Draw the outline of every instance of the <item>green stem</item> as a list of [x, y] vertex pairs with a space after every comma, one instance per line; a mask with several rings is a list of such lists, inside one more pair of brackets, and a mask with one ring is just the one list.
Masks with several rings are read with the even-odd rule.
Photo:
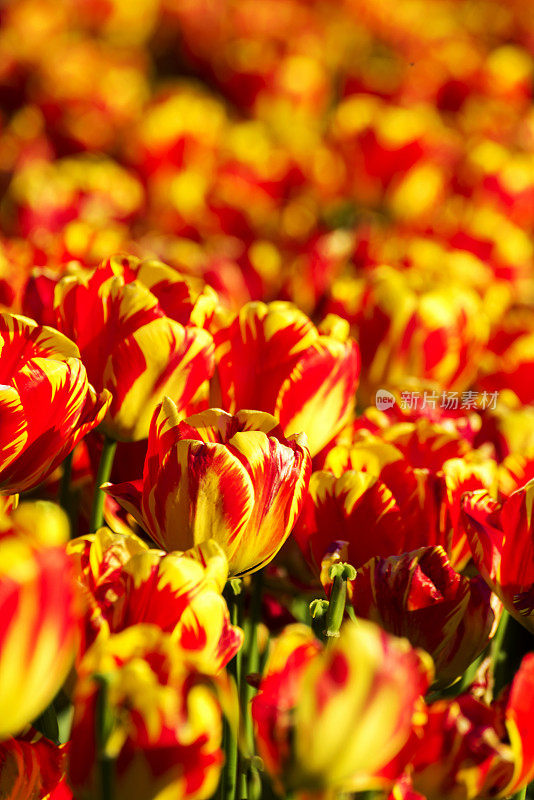
[[526, 796], [527, 786], [525, 785], [524, 787], [512, 796], [511, 800], [525, 800]]
[[[225, 800], [226, 768], [226, 760], [221, 770], [219, 782], [217, 790], [215, 794], [215, 800]], [[228, 740], [230, 735], [228, 722], [225, 717], [223, 720], [223, 725], [221, 745], [222, 752], [226, 755], [228, 746]]]
[[104, 507], [105, 493], [99, 488], [102, 484], [108, 481], [111, 473], [117, 442], [105, 436], [104, 442], [97, 474], [90, 524], [90, 532], [95, 532], [103, 525], [104, 519]]
[[70, 486], [72, 471], [73, 451], [66, 456], [63, 462], [63, 472], [60, 484], [60, 491], [59, 496], [60, 504], [65, 510], [69, 511], [70, 501]]
[[[226, 759], [221, 778], [223, 797], [227, 800], [235, 800], [238, 783], [238, 742], [236, 737], [229, 728], [227, 728], [226, 747]], [[242, 606], [242, 593], [236, 594], [237, 588], [233, 581], [226, 585], [224, 594], [228, 605], [232, 625], [239, 625]], [[240, 690], [241, 673], [242, 651], [240, 650], [227, 666], [227, 672], [235, 681], [239, 694]]]
[[347, 595], [347, 580], [354, 580], [356, 573], [355, 569], [351, 565], [341, 562], [331, 567], [330, 576], [333, 581], [332, 589], [326, 617], [326, 636], [330, 638], [339, 636], [339, 631], [343, 620]]
[[327, 613], [326, 626], [326, 637], [338, 637], [344, 614], [346, 600], [347, 588], [346, 582], [339, 576], [335, 576], [331, 596]]
[[111, 716], [108, 706], [108, 680], [102, 674], [98, 681], [100, 686], [97, 698], [96, 721], [96, 736], [100, 778], [101, 800], [113, 800], [114, 792], [113, 788], [114, 780], [114, 760], [110, 758], [106, 751], [106, 747], [112, 724]]
[[510, 614], [504, 609], [502, 615], [497, 631], [491, 643], [491, 668], [494, 681], [494, 695], [495, 697], [504, 684], [504, 669], [506, 657], [506, 652], [504, 646], [504, 642], [510, 621]]
[[61, 479], [59, 490], [59, 502], [61, 506], [65, 511], [68, 517], [70, 525], [70, 534], [71, 538], [74, 538], [74, 523], [73, 500], [70, 486], [72, 474], [73, 450], [66, 457], [63, 462], [63, 473]]
[[[261, 794], [261, 782], [258, 771], [254, 764], [252, 757], [254, 753], [254, 741], [253, 722], [250, 704], [256, 690], [243, 679], [241, 685], [241, 706], [244, 716], [244, 725], [245, 741], [250, 759], [246, 771], [242, 769], [241, 794], [242, 800], [260, 800]], [[263, 573], [260, 571], [252, 576], [252, 591], [249, 614], [245, 623], [245, 647], [243, 672], [245, 676], [259, 671], [259, 654], [257, 630], [258, 624], [261, 618], [261, 601], [263, 585]]]

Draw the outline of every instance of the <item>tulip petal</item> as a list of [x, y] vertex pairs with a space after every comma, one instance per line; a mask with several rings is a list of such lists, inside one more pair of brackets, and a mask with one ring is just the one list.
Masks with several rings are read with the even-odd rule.
[[30, 360], [34, 358], [53, 358], [57, 360], [64, 360], [68, 358], [79, 358], [79, 350], [75, 343], [55, 329], [39, 325], [31, 319], [13, 314], [3, 313], [0, 317], [1, 364], [0, 379], [4, 384], [9, 384], [13, 375]]
[[13, 462], [23, 449], [28, 439], [27, 423], [23, 407], [17, 390], [10, 386], [0, 386], [0, 429], [2, 438], [0, 445], [0, 483], [5, 469]]
[[[349, 420], [355, 405], [355, 396], [360, 368], [359, 351], [355, 341], [348, 344], [324, 337], [320, 337], [313, 347], [306, 352], [280, 387], [274, 411], [287, 435], [304, 430], [308, 436], [310, 452], [312, 456], [319, 452]], [[318, 415], [334, 422], [330, 425], [324, 427], [317, 423]]]

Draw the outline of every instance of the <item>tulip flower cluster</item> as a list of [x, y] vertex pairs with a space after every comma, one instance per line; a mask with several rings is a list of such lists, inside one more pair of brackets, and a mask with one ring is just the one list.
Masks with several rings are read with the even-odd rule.
[[0, 800], [534, 800], [534, 2], [528, 0], [127, 0], [4, 0], [0, 10]]

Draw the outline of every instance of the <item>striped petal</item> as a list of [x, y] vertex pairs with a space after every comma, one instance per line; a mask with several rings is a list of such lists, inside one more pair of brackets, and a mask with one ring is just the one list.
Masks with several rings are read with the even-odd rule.
[[125, 286], [124, 281], [105, 269], [96, 269], [90, 276], [67, 276], [58, 283], [55, 292], [56, 323], [58, 328], [76, 342], [93, 384], [97, 388], [102, 388], [103, 369], [108, 353], [113, 352], [115, 345], [134, 333], [141, 326], [163, 315], [159, 309], [156, 298], [145, 288], [137, 284]]
[[256, 570], [272, 559], [291, 531], [302, 505], [309, 478], [310, 458], [303, 439], [297, 436], [285, 438], [276, 420], [269, 415], [258, 412], [242, 412], [234, 417], [217, 409], [210, 409], [180, 422], [176, 405], [166, 398], [154, 415], [151, 426], [142, 484], [122, 484], [105, 487], [107, 492], [130, 510], [156, 542], [166, 550], [186, 550], [212, 538], [224, 549], [230, 565], [230, 574], [237, 575]]
[[406, 637], [414, 647], [422, 647], [432, 656], [436, 669], [436, 678], [441, 682], [447, 684], [462, 674], [488, 643], [495, 619], [491, 603], [491, 593], [479, 575], [471, 580], [455, 572], [441, 547], [428, 547], [398, 556], [372, 559], [358, 571], [352, 601], [356, 615], [373, 621], [394, 635]]
[[310, 452], [313, 456], [320, 451], [351, 418], [355, 404], [355, 396], [360, 368], [359, 351], [356, 342], [346, 343], [320, 336], [314, 348], [309, 350], [299, 361], [280, 388], [274, 412], [279, 418], [286, 434], [302, 431], [306, 432], [309, 442]]
[[[295, 747], [297, 759], [317, 782], [354, 791], [381, 785], [380, 772], [399, 754], [411, 735], [416, 713], [423, 714], [419, 700], [426, 690], [433, 672], [431, 659], [420, 651], [413, 650], [407, 642], [387, 635], [380, 628], [360, 620], [357, 625], [348, 622], [342, 629], [339, 639], [310, 664], [303, 677], [301, 688], [303, 700], [297, 704], [295, 725], [297, 729]], [[405, 765], [399, 758], [397, 767], [401, 773]]]
[[216, 387], [212, 396], [212, 403], [234, 413], [240, 409], [258, 408], [273, 414], [280, 386], [296, 365], [300, 357], [317, 338], [317, 333], [312, 323], [305, 314], [289, 303], [277, 302], [268, 304], [256, 302], [246, 304], [234, 320], [215, 335], [216, 355]]
[[458, 571], [464, 569], [471, 556], [468, 540], [462, 521], [462, 498], [466, 492], [472, 492], [486, 489], [493, 498], [497, 496], [498, 467], [495, 461], [491, 459], [480, 460], [465, 457], [447, 460], [443, 465], [444, 501], [446, 508], [446, 516], [444, 533], [449, 539], [447, 549], [450, 554], [451, 562]]
[[5, 384], [10, 384], [12, 376], [18, 372], [27, 362], [34, 358], [51, 358], [62, 360], [79, 357], [79, 351], [75, 343], [58, 331], [48, 327], [39, 325], [30, 319], [12, 314], [2, 313], [0, 317], [0, 380]]
[[316, 574], [320, 573], [322, 558], [335, 540], [347, 541], [349, 562], [358, 568], [374, 556], [396, 554], [403, 539], [403, 521], [392, 493], [377, 477], [369, 473], [360, 473], [350, 470], [338, 478], [326, 471], [314, 472], [311, 477], [308, 494], [304, 502], [303, 510], [295, 529], [295, 538]]
[[19, 394], [13, 386], [0, 386], [0, 476], [22, 451], [28, 439], [27, 422]]
[[534, 631], [534, 560], [532, 534], [534, 494], [534, 481], [530, 481], [501, 504], [493, 500], [487, 492], [475, 492], [465, 495], [463, 502], [463, 517], [475, 564], [490, 587], [499, 597], [508, 611], [529, 630]]
[[113, 256], [106, 262], [116, 275], [121, 277], [127, 282], [137, 280], [150, 290], [157, 299], [166, 316], [184, 325], [190, 324], [203, 328], [213, 315], [218, 301], [216, 292], [201, 280], [191, 276], [182, 274], [172, 267], [154, 259], [142, 260], [132, 256]]
[[241, 409], [260, 409], [276, 416], [281, 422], [286, 435], [303, 431], [308, 437], [312, 455], [333, 437], [349, 418], [353, 408], [359, 372], [359, 357], [356, 342], [347, 341], [348, 325], [344, 323], [340, 326], [330, 319], [321, 334], [304, 314], [289, 303], [274, 302], [269, 304], [248, 303], [229, 325], [220, 329], [215, 335], [217, 365], [212, 390], [212, 402], [233, 413]]
[[501, 794], [505, 795], [514, 794], [534, 779], [534, 738], [532, 732], [531, 718], [534, 701], [534, 654], [530, 653], [524, 657], [508, 691], [505, 695], [506, 702], [504, 714], [507, 732], [515, 757], [515, 766], [512, 781]]
[[113, 398], [105, 425], [108, 434], [117, 440], [136, 441], [147, 437], [153, 411], [166, 394], [173, 398], [180, 410], [186, 407], [213, 370], [213, 347], [211, 335], [200, 328], [184, 327], [165, 317], [143, 325], [128, 338], [116, 344], [106, 364], [103, 377], [104, 385], [111, 391]]
[[211, 335], [205, 330], [191, 326], [186, 327], [165, 316], [155, 296], [139, 282], [126, 283], [123, 275], [118, 277], [106, 262], [87, 278], [79, 277], [64, 278], [56, 288], [55, 301], [58, 326], [77, 342], [90, 379], [97, 388], [108, 388], [113, 397], [104, 425], [105, 432], [117, 440], [136, 441], [147, 437], [153, 410], [166, 394], [173, 397], [181, 409], [186, 407], [213, 372], [213, 344]]
[[[249, 532], [256, 536], [245, 537], [238, 543], [232, 557], [233, 562], [238, 559], [247, 564], [257, 558], [258, 565], [253, 568], [258, 569], [274, 557], [291, 531], [302, 506], [307, 483], [305, 464], [305, 442], [297, 437], [288, 437], [287, 445], [259, 430], [245, 430], [237, 433], [228, 441], [228, 448], [241, 461], [247, 472], [254, 490], [254, 504], [247, 526]], [[294, 442], [298, 447], [291, 447]]]
[[194, 653], [196, 662], [207, 672], [219, 672], [240, 649], [244, 636], [240, 629], [231, 625], [227, 605], [218, 590], [212, 586], [207, 572], [200, 563], [186, 554], [172, 553], [164, 556], [154, 551], [133, 556], [125, 567], [125, 593], [122, 605], [124, 610], [120, 623], [120, 628], [139, 623], [151, 623], [171, 634], [185, 651]]
[[19, 492], [34, 487], [48, 476], [74, 448], [78, 441], [103, 420], [111, 398], [105, 391], [98, 397], [88, 382], [84, 366], [79, 359], [71, 358], [61, 361], [51, 358], [35, 357], [26, 363], [12, 379], [19, 398], [26, 422], [27, 437], [25, 446], [0, 475], [0, 487], [11, 492]]
[[77, 613], [73, 601], [73, 588], [67, 560], [63, 549], [54, 547], [37, 549], [15, 533], [6, 534], [0, 541], [0, 667], [2, 677], [0, 688], [0, 738], [16, 733], [45, 709], [61, 686], [72, 663], [77, 635]]
[[454, 800], [459, 797], [469, 800], [480, 797], [499, 797], [510, 793], [503, 791], [510, 783], [514, 768], [514, 755], [508, 743], [502, 741], [495, 728], [495, 711], [470, 695], [462, 694], [455, 700], [439, 700], [428, 707], [428, 720], [412, 760], [414, 788], [429, 800]]
[[0, 796], [9, 800], [41, 800], [56, 788], [64, 775], [66, 750], [64, 746], [58, 747], [39, 733], [30, 728], [24, 734], [0, 743]]

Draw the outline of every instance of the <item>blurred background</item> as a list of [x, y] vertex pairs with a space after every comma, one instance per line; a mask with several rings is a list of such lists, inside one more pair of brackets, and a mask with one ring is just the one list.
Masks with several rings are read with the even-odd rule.
[[332, 310], [348, 319], [362, 349], [363, 401], [381, 384], [395, 386], [395, 347], [379, 365], [375, 357], [383, 320], [402, 318], [394, 329], [406, 352], [402, 373], [447, 389], [512, 390], [523, 404], [534, 401], [534, 382], [527, 379], [534, 362], [533, 260], [534, 190], [534, 113], [532, 105], [534, 2], [525, 0], [139, 0], [7, 0], [0, 10], [0, 302], [16, 309], [21, 289], [34, 266], [59, 271], [74, 259], [90, 267], [117, 250], [160, 259], [213, 285], [227, 305], [236, 309], [249, 299], [291, 299], [316, 320]]

